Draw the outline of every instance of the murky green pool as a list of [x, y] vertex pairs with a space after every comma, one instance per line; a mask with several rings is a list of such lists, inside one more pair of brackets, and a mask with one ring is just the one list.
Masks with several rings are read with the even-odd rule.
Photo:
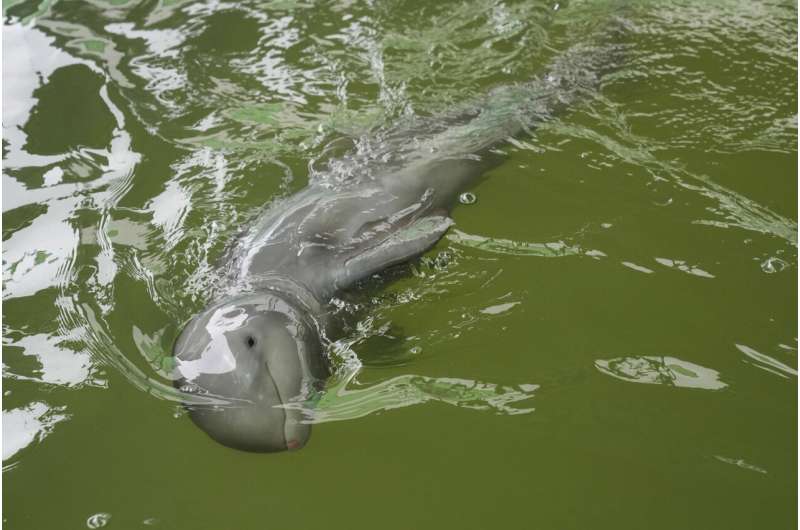
[[[797, 6], [790, 1], [454, 1], [235, 2], [3, 0], [3, 517], [6, 528], [470, 528], [790, 528], [797, 525]], [[318, 404], [312, 441], [301, 451], [266, 456], [233, 451], [215, 443], [191, 423], [170, 390], [170, 350], [181, 325], [213, 298], [226, 250], [266, 202], [301, 189], [315, 171], [356, 147], [358, 140], [412, 115], [435, 115], [496, 88], [531, 79], [556, 55], [614, 20], [623, 20], [624, 60], [585, 101], [496, 149], [503, 159], [454, 211], [455, 228], [418, 262], [389, 272], [336, 302], [352, 325], [330, 350], [338, 369]]]

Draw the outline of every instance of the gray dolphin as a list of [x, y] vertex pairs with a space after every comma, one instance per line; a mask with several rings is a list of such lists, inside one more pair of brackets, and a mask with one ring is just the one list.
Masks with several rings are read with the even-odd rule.
[[501, 158], [490, 149], [511, 137], [523, 134], [586, 94], [595, 92], [602, 75], [614, 62], [608, 46], [575, 47], [555, 58], [545, 75], [524, 84], [496, 88], [479, 102], [435, 118], [423, 119], [374, 137], [370, 147], [339, 161], [352, 172], [327, 172], [290, 198], [275, 203], [261, 215], [238, 245], [231, 269], [238, 291], [210, 306], [187, 324], [174, 345], [177, 386], [187, 393], [207, 393], [226, 400], [226, 405], [209, 407], [189, 406], [191, 419], [215, 440], [227, 446], [248, 451], [270, 452], [303, 447], [310, 437], [310, 426], [304, 423], [297, 408], [283, 406], [292, 401], [308, 399], [329, 373], [323, 347], [330, 329], [329, 302], [336, 293], [377, 272], [420, 255], [432, 247], [454, 223], [448, 215], [460, 193]]

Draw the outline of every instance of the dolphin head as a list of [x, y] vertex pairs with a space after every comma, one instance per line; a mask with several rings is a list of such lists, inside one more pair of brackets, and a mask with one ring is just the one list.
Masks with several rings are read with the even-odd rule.
[[266, 291], [234, 297], [211, 306], [191, 320], [185, 327], [176, 341], [173, 352], [176, 362], [175, 385], [184, 392], [211, 395], [224, 405], [187, 405], [192, 420], [212, 438], [222, 444], [236, 449], [259, 452], [271, 452], [302, 448], [310, 437], [310, 425], [302, 423], [302, 407], [285, 407], [291, 402], [301, 402], [310, 397], [327, 373], [320, 334], [313, 318], [302, 304], [276, 292]]

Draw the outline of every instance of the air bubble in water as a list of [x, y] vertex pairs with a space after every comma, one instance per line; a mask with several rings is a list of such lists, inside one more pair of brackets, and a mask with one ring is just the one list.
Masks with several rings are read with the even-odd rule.
[[469, 192], [464, 192], [459, 197], [459, 203], [467, 205], [474, 204], [477, 200], [476, 194]]
[[87, 527], [91, 529], [95, 529], [105, 527], [112, 516], [108, 513], [100, 512], [89, 517], [86, 522]]
[[765, 273], [770, 274], [782, 271], [784, 269], [789, 265], [786, 262], [779, 258], [774, 257], [770, 257], [761, 263], [761, 268]]

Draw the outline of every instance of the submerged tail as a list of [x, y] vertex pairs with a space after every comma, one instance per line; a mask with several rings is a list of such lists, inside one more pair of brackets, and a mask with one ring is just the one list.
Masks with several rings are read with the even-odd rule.
[[329, 164], [323, 171], [313, 171], [310, 177], [313, 182], [334, 184], [384, 175], [391, 169], [441, 162], [447, 160], [481, 158], [481, 153], [513, 137], [528, 133], [538, 125], [552, 118], [578, 102], [588, 100], [598, 94], [602, 81], [622, 65], [625, 46], [621, 38], [626, 30], [626, 21], [619, 16], [613, 16], [590, 36], [555, 56], [543, 74], [527, 82], [495, 88], [484, 97], [446, 113], [427, 117], [415, 117], [382, 131], [373, 131], [359, 139], [354, 151]]
[[483, 101], [480, 110], [473, 119], [449, 130], [435, 138], [436, 147], [454, 157], [477, 153], [493, 146], [511, 137], [530, 132], [535, 126], [550, 119], [577, 103], [590, 99], [598, 93], [603, 80], [622, 65], [624, 54], [624, 46], [617, 38], [624, 29], [624, 21], [616, 18], [614, 24], [598, 38], [588, 43], [578, 44], [557, 55], [542, 75], [526, 83], [495, 88]]

